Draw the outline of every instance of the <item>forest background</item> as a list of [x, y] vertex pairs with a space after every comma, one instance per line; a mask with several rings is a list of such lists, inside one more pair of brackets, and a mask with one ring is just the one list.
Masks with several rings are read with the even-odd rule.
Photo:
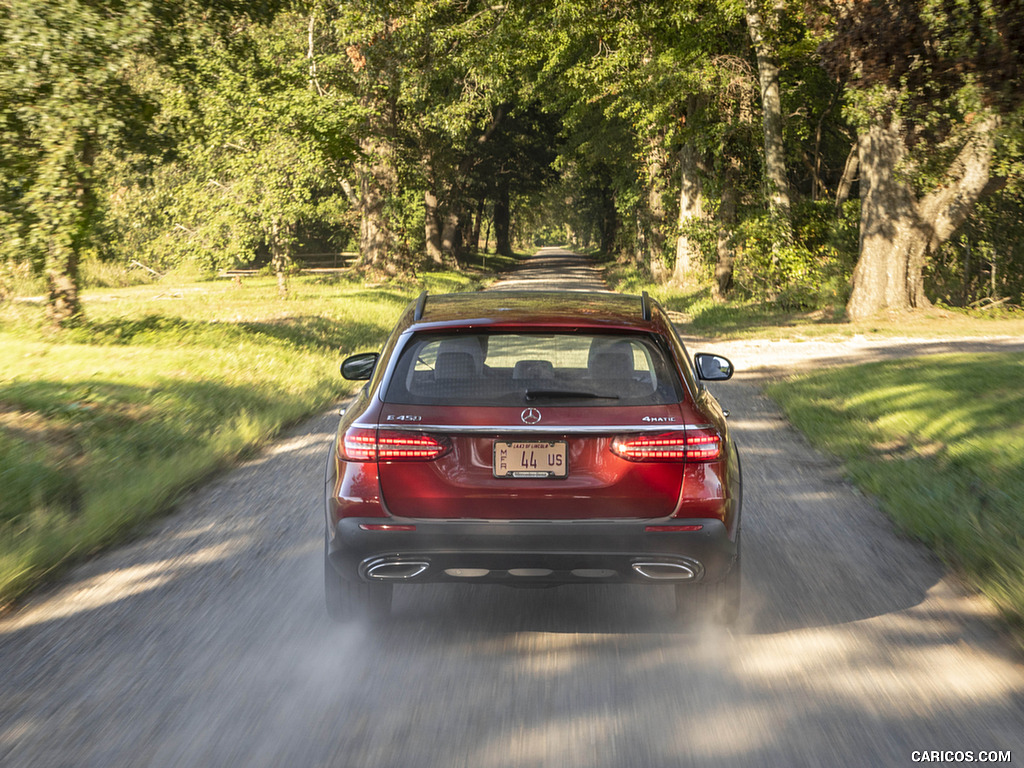
[[1024, 9], [1018, 0], [835, 0], [653, 0], [387, 0], [242, 2], [234, 0], [0, 0], [0, 298], [38, 279], [51, 325], [74, 326], [86, 316], [79, 292], [85, 281], [133, 272], [140, 277], [177, 269], [208, 273], [242, 265], [271, 265], [285, 294], [291, 267], [354, 252], [354, 267], [376, 275], [458, 267], [478, 248], [509, 255], [517, 245], [561, 244], [614, 256], [662, 283], [705, 286], [715, 298], [751, 299], [786, 309], [831, 309], [852, 319], [926, 306], [1010, 308], [1024, 303], [1021, 104]]

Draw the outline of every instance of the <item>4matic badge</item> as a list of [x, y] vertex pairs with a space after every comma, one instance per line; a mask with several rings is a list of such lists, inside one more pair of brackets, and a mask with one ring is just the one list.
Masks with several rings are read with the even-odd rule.
[[661, 416], [657, 417], [647, 416], [643, 416], [640, 420], [644, 422], [652, 423], [673, 422], [676, 420], [676, 417]]

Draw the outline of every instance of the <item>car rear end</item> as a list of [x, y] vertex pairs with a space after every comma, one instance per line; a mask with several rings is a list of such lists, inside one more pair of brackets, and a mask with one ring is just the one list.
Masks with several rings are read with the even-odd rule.
[[610, 319], [606, 311], [599, 322], [520, 313], [516, 318], [412, 324], [401, 335], [359, 404], [342, 419], [329, 477], [327, 558], [344, 579], [366, 584], [475, 581], [519, 585], [560, 583], [633, 582], [694, 585], [721, 581], [736, 560], [739, 507], [738, 466], [721, 411], [695, 395], [696, 385], [682, 348], [662, 317]]

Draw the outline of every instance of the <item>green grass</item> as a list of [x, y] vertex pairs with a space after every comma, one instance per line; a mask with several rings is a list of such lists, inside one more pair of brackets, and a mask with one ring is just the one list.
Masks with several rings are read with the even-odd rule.
[[0, 307], [0, 603], [7, 603], [65, 564], [118, 540], [142, 522], [168, 509], [184, 490], [262, 444], [281, 429], [343, 397], [351, 387], [338, 373], [339, 360], [348, 353], [379, 348], [403, 308], [425, 287], [434, 293], [472, 289], [477, 283], [462, 273], [427, 273], [414, 282], [369, 286], [339, 277], [292, 277], [290, 298], [279, 300], [274, 278], [246, 278], [240, 286], [230, 281], [160, 283], [85, 292], [86, 325], [54, 335], [42, 323], [40, 306], [32, 302], [8, 302]]
[[768, 392], [815, 445], [840, 457], [854, 482], [877, 499], [902, 530], [923, 541], [994, 602], [1024, 638], [1024, 354], [979, 354], [928, 357], [827, 370], [769, 386]]

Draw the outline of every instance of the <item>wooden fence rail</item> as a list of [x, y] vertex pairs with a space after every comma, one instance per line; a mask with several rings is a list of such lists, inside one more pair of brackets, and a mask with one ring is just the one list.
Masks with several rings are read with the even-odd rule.
[[[302, 254], [293, 260], [295, 264], [300, 265], [303, 272], [329, 272], [345, 268], [355, 262], [358, 257], [358, 252], [340, 252], [336, 253], [322, 253]], [[258, 274], [263, 268], [235, 268], [223, 270], [218, 274], [225, 277], [248, 276]]]

